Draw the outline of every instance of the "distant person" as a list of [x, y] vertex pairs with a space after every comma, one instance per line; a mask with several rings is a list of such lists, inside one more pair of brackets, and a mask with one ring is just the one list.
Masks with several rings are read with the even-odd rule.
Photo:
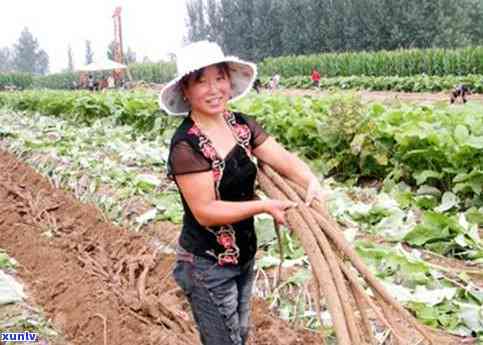
[[461, 98], [462, 102], [466, 104], [467, 100], [466, 96], [471, 94], [471, 92], [467, 86], [463, 84], [459, 84], [451, 93], [450, 98], [450, 103], [452, 104], [460, 98]]
[[272, 91], [278, 89], [279, 84], [280, 80], [280, 75], [278, 74], [274, 74], [271, 79], [270, 84], [270, 88]]
[[124, 78], [120, 78], [122, 79], [119, 79], [119, 88], [122, 89], [127, 89], [127, 84]]
[[317, 89], [320, 85], [320, 78], [321, 78], [320, 74], [316, 68], [315, 67], [312, 69], [311, 78], [313, 86], [317, 87]]
[[79, 76], [78, 87], [80, 89], [88, 89], [88, 75], [86, 73], [82, 72], [81, 72]]
[[115, 87], [115, 81], [113, 76], [111, 75], [110, 75], [107, 80], [108, 88], [110, 89], [114, 89]]
[[261, 90], [262, 84], [259, 78], [258, 78], [254, 81], [253, 88], [257, 93], [258, 94], [259, 94]]
[[90, 91], [94, 91], [96, 87], [96, 83], [92, 74], [89, 74], [87, 82], [87, 86]]
[[108, 87], [108, 83], [107, 79], [104, 78], [100, 80], [98, 84], [98, 90], [103, 90], [107, 88]]

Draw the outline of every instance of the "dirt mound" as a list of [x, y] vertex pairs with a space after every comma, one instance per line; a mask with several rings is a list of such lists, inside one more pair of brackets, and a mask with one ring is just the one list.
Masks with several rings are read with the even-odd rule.
[[[6, 152], [0, 150], [0, 246], [19, 262], [18, 274], [25, 283], [33, 302], [42, 306], [48, 316], [72, 344], [91, 344], [128, 345], [145, 344], [182, 345], [199, 343], [197, 333], [189, 316], [187, 304], [182, 294], [173, 281], [170, 274], [174, 256], [161, 254], [154, 245], [139, 234], [131, 233], [106, 222], [100, 211], [93, 205], [82, 204], [66, 192], [53, 188], [47, 180]], [[286, 323], [271, 316], [265, 304], [257, 300], [254, 304], [253, 330], [250, 343], [254, 345], [271, 344], [293, 345], [300, 344], [323, 344], [315, 333], [293, 330]]]

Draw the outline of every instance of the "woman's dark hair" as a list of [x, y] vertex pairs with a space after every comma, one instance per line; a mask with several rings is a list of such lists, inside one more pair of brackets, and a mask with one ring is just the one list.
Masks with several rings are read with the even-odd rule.
[[[190, 73], [182, 78], [180, 82], [183, 90], [188, 87], [189, 81], [192, 80], [199, 81], [201, 78], [203, 74], [206, 67], [202, 68]], [[230, 79], [229, 65], [225, 62], [221, 62], [214, 65], [214, 66], [218, 68], [218, 71], [223, 73], [227, 75]]]

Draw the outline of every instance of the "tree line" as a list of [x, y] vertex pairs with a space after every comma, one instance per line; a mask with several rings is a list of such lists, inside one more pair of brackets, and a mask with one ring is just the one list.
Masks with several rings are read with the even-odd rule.
[[49, 68], [49, 55], [42, 49], [41, 49], [37, 40], [30, 32], [27, 27], [23, 29], [18, 40], [12, 48], [6, 47], [0, 47], [0, 73], [13, 72], [25, 72], [35, 74], [43, 75], [47, 73]]
[[[40, 46], [38, 41], [26, 26], [21, 33], [19, 38], [15, 44], [11, 47], [0, 47], [0, 73], [29, 73], [35, 75], [46, 75], [49, 71], [49, 56]], [[84, 59], [83, 63], [88, 64], [94, 62], [94, 52], [91, 45], [91, 41], [85, 40], [85, 46]], [[67, 65], [63, 72], [74, 72], [75, 68], [72, 49], [70, 45], [67, 48]], [[129, 47], [123, 57], [123, 62], [127, 64], [136, 62], [136, 53]], [[114, 60], [114, 51], [115, 43], [111, 42], [108, 46], [105, 53], [107, 58]]]
[[355, 0], [187, 0], [187, 22], [188, 30], [185, 40], [190, 42], [206, 39], [218, 42], [226, 52], [248, 59], [258, 61], [270, 57], [328, 52], [391, 50], [401, 48], [429, 48], [433, 47], [452, 48], [483, 44], [483, 0]]

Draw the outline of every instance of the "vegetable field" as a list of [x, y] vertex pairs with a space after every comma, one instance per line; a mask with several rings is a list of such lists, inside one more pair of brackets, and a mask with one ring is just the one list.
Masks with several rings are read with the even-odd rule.
[[[436, 76], [419, 75], [419, 76], [402, 77], [394, 76], [382, 76], [378, 77], [364, 76], [335, 77], [331, 78], [322, 78], [320, 81], [320, 89], [339, 89], [379, 91], [387, 91], [389, 90], [401, 92], [431, 92], [448, 91], [452, 90], [455, 86], [463, 84], [472, 90], [473, 93], [483, 93], [483, 75], [453, 76], [449, 75], [440, 77]], [[307, 89], [314, 88], [310, 76], [298, 76], [281, 79], [281, 85], [288, 88]], [[267, 78], [266, 83], [269, 83]]]
[[[25, 282], [33, 301], [43, 307], [42, 318], [31, 313], [0, 324], [0, 328], [15, 331], [29, 327], [50, 344], [189, 344], [198, 342], [186, 303], [169, 276], [182, 214], [181, 203], [174, 185], [164, 176], [169, 140], [180, 119], [168, 119], [158, 108], [155, 95], [148, 93], [117, 93], [96, 94], [79, 92], [32, 91], [0, 93], [0, 260], [0, 269], [15, 273]], [[387, 103], [363, 102], [356, 93], [335, 93], [322, 98], [253, 94], [232, 105], [232, 109], [253, 115], [266, 130], [289, 149], [304, 158], [323, 180], [329, 195], [329, 210], [346, 238], [382, 284], [434, 337], [438, 344], [469, 344], [483, 341], [483, 146], [483, 105], [471, 101], [464, 105]], [[335, 344], [333, 325], [324, 295], [319, 299], [315, 293], [312, 268], [299, 240], [285, 229], [280, 233], [284, 258], [280, 277], [277, 268], [280, 263], [280, 251], [271, 218], [262, 216], [255, 219], [260, 247], [257, 263], [256, 301], [254, 307], [254, 331], [250, 344]], [[369, 314], [376, 344], [393, 344], [393, 337]], [[410, 339], [413, 331], [407, 328], [404, 338]], [[15, 266], [11, 257], [22, 264]]]

